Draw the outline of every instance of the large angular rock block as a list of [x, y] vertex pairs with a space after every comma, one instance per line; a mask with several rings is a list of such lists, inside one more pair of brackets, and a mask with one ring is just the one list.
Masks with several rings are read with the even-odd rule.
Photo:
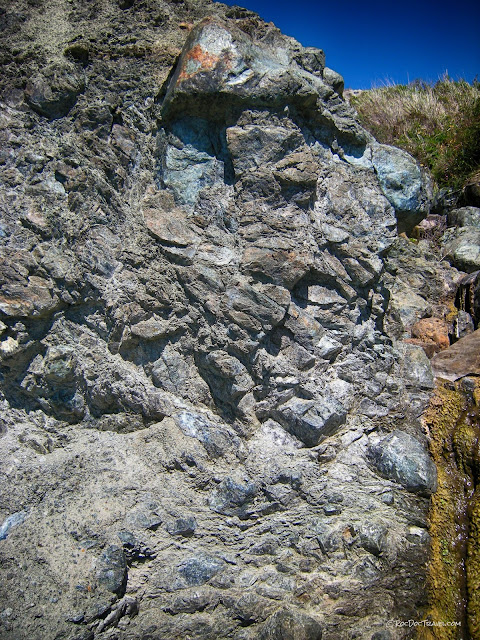
[[454, 381], [460, 378], [471, 375], [476, 376], [480, 375], [480, 329], [459, 340], [447, 349], [435, 355], [432, 360], [432, 368], [435, 376], [449, 380]]
[[[288, 102], [309, 102], [314, 104], [318, 95], [326, 96], [333, 93], [332, 89], [321, 81], [321, 56], [317, 57], [316, 74], [309, 73], [292, 58], [291, 52], [283, 47], [280, 40], [264, 46], [258, 46], [245, 34], [218, 20], [207, 18], [194, 28], [190, 34], [167, 92], [164, 103], [164, 112], [168, 113], [173, 109], [199, 110], [205, 103], [205, 97], [215, 95], [215, 102], [221, 104], [226, 97], [230, 102], [243, 101], [248, 98], [259, 104], [284, 104]], [[218, 110], [213, 101], [210, 105], [210, 115], [214, 117]]]
[[457, 269], [470, 273], [480, 270], [480, 228], [477, 226], [461, 226], [461, 227], [447, 231], [442, 240], [444, 254]]
[[430, 210], [430, 206], [433, 196], [432, 182], [427, 173], [407, 152], [396, 148], [375, 144], [373, 148], [372, 163], [378, 175], [382, 189], [389, 201], [394, 207], [397, 213], [399, 233], [405, 232], [410, 233], [414, 226], [427, 216]]
[[308, 447], [316, 446], [325, 438], [335, 432], [345, 421], [347, 412], [343, 405], [333, 397], [324, 396], [320, 402], [296, 398], [288, 401], [284, 404], [280, 405], [273, 415], [288, 431], [294, 435]]

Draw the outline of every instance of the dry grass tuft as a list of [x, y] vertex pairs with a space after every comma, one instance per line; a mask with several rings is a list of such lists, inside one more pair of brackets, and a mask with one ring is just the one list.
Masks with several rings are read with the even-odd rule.
[[463, 80], [457, 81], [445, 77], [433, 85], [418, 81], [405, 85], [393, 85], [362, 92], [350, 99], [364, 126], [381, 142], [401, 147], [416, 157], [422, 164], [429, 167], [438, 186], [461, 187], [472, 173], [480, 169], [480, 83], [475, 81], [471, 84]]

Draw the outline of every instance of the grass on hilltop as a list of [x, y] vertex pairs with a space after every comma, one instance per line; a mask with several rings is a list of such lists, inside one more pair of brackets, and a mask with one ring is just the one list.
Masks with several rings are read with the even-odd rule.
[[363, 125], [381, 142], [403, 148], [429, 168], [438, 187], [461, 188], [470, 175], [478, 171], [480, 167], [480, 82], [455, 81], [446, 76], [434, 84], [416, 81], [407, 85], [391, 85], [362, 92], [351, 99]]

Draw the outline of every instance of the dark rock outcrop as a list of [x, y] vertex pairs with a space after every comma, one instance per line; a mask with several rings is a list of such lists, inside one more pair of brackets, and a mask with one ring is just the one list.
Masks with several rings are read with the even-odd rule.
[[[303, 47], [248, 10], [213, 3], [166, 0], [74, 3], [21, 0], [3, 12], [0, 135], [0, 279], [1, 448], [0, 635], [7, 640], [58, 638], [100, 638], [104, 631], [124, 640], [155, 638], [235, 639], [384, 637], [386, 620], [416, 618], [424, 605], [427, 494], [435, 488], [419, 420], [433, 386], [429, 364], [420, 348], [395, 342], [404, 333], [388, 310], [395, 301], [395, 268], [386, 261], [399, 229], [410, 228], [428, 212], [429, 183], [419, 166], [407, 154], [379, 144], [361, 128], [342, 96], [343, 78], [326, 67], [323, 51]], [[395, 429], [407, 440], [414, 457], [403, 456], [388, 434]], [[378, 464], [372, 466], [369, 453], [376, 438], [385, 445]]]

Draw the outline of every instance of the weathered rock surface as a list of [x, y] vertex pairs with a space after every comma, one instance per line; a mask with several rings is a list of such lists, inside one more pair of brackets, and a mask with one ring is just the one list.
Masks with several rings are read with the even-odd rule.
[[444, 235], [443, 242], [445, 256], [451, 261], [452, 265], [461, 270], [470, 273], [480, 269], [480, 226], [463, 226], [450, 230]]
[[480, 227], [480, 210], [478, 207], [463, 207], [456, 209], [454, 209], [448, 213], [448, 223], [453, 226], [462, 227], [469, 226]]
[[[454, 304], [458, 288], [464, 274], [460, 273], [445, 260], [437, 247], [432, 246], [432, 243], [426, 240], [415, 242], [400, 236], [393, 245], [386, 259], [385, 284], [389, 292], [389, 303], [387, 308], [385, 325], [389, 333], [397, 338], [426, 337], [423, 331], [421, 336], [412, 336], [420, 328], [418, 323], [429, 318], [435, 318], [441, 323], [446, 322]], [[442, 346], [447, 346], [443, 339], [439, 338], [436, 342], [442, 342]]]
[[412, 338], [405, 341], [422, 346], [429, 357], [442, 350], [450, 347], [449, 330], [449, 326], [445, 319], [434, 317], [423, 318], [414, 324], [411, 330]]
[[[444, 288], [450, 296], [457, 272], [449, 266], [429, 290], [425, 272], [418, 296], [408, 306], [398, 301], [415, 287], [413, 280], [398, 285], [395, 273], [411, 271], [413, 248], [395, 230], [415, 223], [428, 212], [428, 180], [408, 155], [378, 144], [360, 126], [342, 96], [343, 78], [326, 67], [323, 51], [303, 47], [248, 10], [207, 2], [128, 1], [76, 3], [20, 0], [0, 13], [3, 32], [0, 129], [0, 280], [1, 447], [0, 462], [0, 636], [6, 640], [192, 638], [202, 640], [387, 638], [386, 620], [416, 618], [425, 603], [426, 513], [434, 481], [419, 420], [432, 388], [432, 371], [421, 347], [398, 342]], [[390, 431], [410, 448], [402, 453]], [[373, 445], [384, 447], [372, 465]]]
[[383, 190], [390, 203], [394, 206], [397, 214], [399, 232], [409, 232], [426, 216], [430, 209], [430, 205], [433, 194], [432, 187], [426, 175], [409, 154], [400, 149], [394, 149], [392, 154], [392, 148], [384, 145], [373, 145], [372, 162]]
[[428, 453], [415, 438], [401, 431], [394, 431], [378, 442], [369, 447], [369, 457], [371, 462], [381, 474], [400, 483], [407, 489], [414, 492], [428, 494], [435, 492], [437, 484], [436, 468]]
[[476, 376], [480, 375], [480, 329], [464, 337], [456, 342], [446, 350], [436, 354], [432, 360], [432, 366], [434, 374], [439, 377], [447, 380], [454, 381], [460, 378], [471, 375]]

